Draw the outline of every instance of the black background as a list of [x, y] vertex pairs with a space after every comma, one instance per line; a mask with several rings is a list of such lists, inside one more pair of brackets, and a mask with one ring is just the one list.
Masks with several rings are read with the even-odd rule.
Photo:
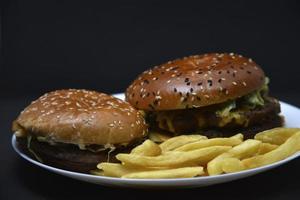
[[236, 52], [252, 58], [260, 65], [271, 79], [271, 90], [276, 97], [300, 107], [299, 85], [300, 1], [175, 1], [66, 1], [60, 0], [38, 1], [2, 1], [1, 36], [0, 101], [0, 136], [2, 143], [0, 147], [0, 173], [1, 177], [0, 190], [0, 199], [16, 198], [21, 199], [63, 199], [71, 197], [75, 199], [90, 198], [112, 198], [120, 195], [124, 198], [141, 199], [148, 197], [156, 198], [160, 197], [180, 199], [192, 196], [199, 198], [209, 198], [230, 196], [242, 199], [296, 199], [300, 197], [298, 171], [300, 164], [298, 160], [264, 174], [231, 183], [199, 189], [170, 191], [152, 191], [112, 189], [73, 180], [49, 173], [31, 165], [19, 158], [12, 150], [10, 144], [10, 124], [22, 108], [35, 98], [48, 91], [61, 88], [85, 88], [111, 93], [122, 92], [139, 73], [152, 66], [179, 57], [210, 52]]

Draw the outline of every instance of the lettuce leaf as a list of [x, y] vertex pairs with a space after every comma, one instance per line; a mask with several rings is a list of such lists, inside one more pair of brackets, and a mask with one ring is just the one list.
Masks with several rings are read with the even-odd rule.
[[30, 135], [28, 136], [27, 137], [27, 148], [28, 150], [36, 159], [37, 160], [42, 163], [43, 163], [43, 160], [35, 153], [31, 147], [32, 136]]
[[258, 106], [264, 106], [265, 102], [265, 99], [262, 97], [265, 96], [268, 92], [268, 88], [269, 78], [266, 77], [265, 79], [265, 83], [264, 84], [260, 89], [253, 92], [249, 94], [244, 97], [245, 105], [248, 106], [253, 109], [254, 108]]
[[224, 107], [223, 107], [219, 110], [216, 111], [217, 116], [223, 117], [227, 117], [231, 112], [232, 110], [236, 108], [236, 101], [232, 100], [233, 101], [230, 101], [224, 104]]

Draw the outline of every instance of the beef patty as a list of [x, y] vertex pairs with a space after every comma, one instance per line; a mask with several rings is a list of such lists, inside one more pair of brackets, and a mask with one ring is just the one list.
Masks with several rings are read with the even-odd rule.
[[[234, 120], [224, 126], [219, 126], [219, 122], [223, 119], [216, 115], [214, 108], [194, 109], [184, 110], [166, 111], [163, 115], [165, 116], [160, 118], [163, 119], [159, 122], [157, 115], [152, 118], [150, 116], [150, 123], [152, 123], [152, 128], [157, 131], [162, 130], [172, 132], [176, 135], [177, 134], [182, 134], [200, 132], [198, 133], [203, 134], [209, 137], [227, 137], [233, 135], [237, 133], [243, 133], [245, 136], [245, 138], [252, 138], [255, 133], [268, 129], [282, 126], [284, 121], [282, 117], [278, 115], [280, 112], [280, 105], [278, 101], [274, 98], [268, 97], [267, 101], [263, 107], [259, 107], [252, 109], [244, 110], [243, 112], [239, 112], [243, 119], [247, 119], [247, 123], [241, 124], [238, 123]], [[203, 124], [198, 123], [202, 117]]]
[[93, 152], [89, 150], [82, 150], [76, 145], [70, 144], [56, 143], [54, 146], [46, 142], [40, 142], [34, 138], [30, 143], [30, 150], [34, 152], [34, 154], [29, 151], [27, 144], [27, 137], [17, 137], [17, 141], [19, 146], [22, 150], [26, 154], [35, 159], [37, 159], [36, 156], [44, 163], [56, 167], [72, 171], [87, 173], [91, 170], [96, 169], [97, 164], [101, 162], [118, 162], [115, 155], [121, 152], [129, 152], [131, 148], [127, 147], [120, 147], [113, 151], [106, 150], [97, 152]]

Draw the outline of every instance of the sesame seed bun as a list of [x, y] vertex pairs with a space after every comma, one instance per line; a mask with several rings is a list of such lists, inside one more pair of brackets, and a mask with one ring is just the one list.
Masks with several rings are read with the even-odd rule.
[[220, 54], [216, 53], [209, 53], [211, 54], [198, 55], [182, 58], [162, 64], [144, 72], [138, 76], [126, 90], [126, 99], [130, 104], [139, 109], [146, 110], [168, 110], [183, 109], [195, 107], [202, 107], [223, 102], [243, 96], [261, 87], [264, 83], [265, 76], [263, 70], [252, 60], [243, 56], [231, 53], [230, 54], [224, 53]]
[[147, 131], [147, 127], [142, 114], [135, 109], [128, 103], [109, 95], [93, 91], [69, 89], [70, 90], [58, 90], [53, 92], [47, 93], [32, 103], [22, 112], [14, 123], [13, 130], [18, 137], [26, 136], [29, 134], [36, 136], [41, 136], [46, 138], [51, 141], [64, 143], [86, 145], [128, 144], [140, 138], [144, 137]]

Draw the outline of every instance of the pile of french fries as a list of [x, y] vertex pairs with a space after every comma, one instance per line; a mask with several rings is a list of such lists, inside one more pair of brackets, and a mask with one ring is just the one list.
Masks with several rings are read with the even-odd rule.
[[243, 134], [238, 134], [228, 138], [217, 138], [209, 139], [205, 136], [199, 135], [183, 135], [170, 138], [159, 144], [149, 140], [144, 141], [144, 143], [134, 148], [129, 154], [121, 153], [115, 157], [122, 163], [115, 163], [103, 162], [97, 165], [98, 170], [92, 170], [92, 174], [104, 176], [125, 178], [146, 179], [189, 178], [199, 176], [209, 176], [236, 172], [266, 165], [282, 160], [292, 155], [300, 150], [300, 128], [276, 128], [256, 134], [254, 139], [243, 140]]

